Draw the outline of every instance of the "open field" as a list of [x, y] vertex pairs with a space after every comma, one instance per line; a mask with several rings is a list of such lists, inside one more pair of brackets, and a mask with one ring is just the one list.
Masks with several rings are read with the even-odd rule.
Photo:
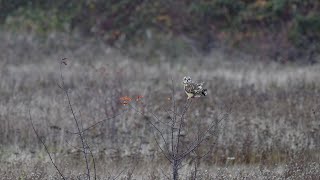
[[[96, 40], [90, 40], [58, 34], [53, 34], [44, 39], [31, 35], [0, 32], [0, 79], [0, 177], [7, 179], [58, 179], [58, 175], [31, 127], [28, 112], [30, 110], [35, 127], [53, 155], [55, 161], [66, 176], [74, 179], [85, 172], [83, 157], [77, 148], [80, 144], [79, 138], [73, 134], [76, 130], [65, 96], [59, 87], [60, 79], [59, 63], [61, 58], [68, 58], [62, 71], [65, 82], [70, 90], [72, 104], [83, 127], [87, 127], [105, 118], [111, 118], [90, 129], [85, 135], [96, 160], [98, 178], [105, 179], [116, 176], [121, 172], [119, 179], [163, 179], [170, 174], [170, 166], [158, 147], [153, 135], [154, 129], [147, 121], [155, 116], [164, 120], [168, 119], [168, 113], [164, 110], [170, 107], [172, 80], [176, 91], [175, 98], [179, 111], [186, 99], [180, 79], [187, 75], [196, 80], [205, 81], [209, 92], [207, 97], [193, 100], [186, 118], [186, 128], [184, 142], [189, 143], [196, 134], [222, 114], [227, 113], [228, 117], [219, 123], [217, 130], [207, 142], [190, 156], [193, 157], [209, 148], [211, 152], [199, 161], [198, 179], [317, 179], [320, 175], [320, 106], [319, 102], [320, 84], [320, 65], [302, 66], [295, 64], [285, 65], [253, 61], [256, 57], [249, 56], [223, 49], [214, 50], [210, 55], [204, 57], [199, 55], [180, 57], [175, 61], [165, 58], [155, 59], [138, 56], [134, 58], [119, 51], [108, 47]], [[142, 115], [117, 101], [124, 96], [134, 97], [143, 96], [141, 103], [132, 104], [142, 111]], [[180, 171], [182, 179], [191, 179], [194, 165], [190, 158], [185, 161], [186, 165]]]

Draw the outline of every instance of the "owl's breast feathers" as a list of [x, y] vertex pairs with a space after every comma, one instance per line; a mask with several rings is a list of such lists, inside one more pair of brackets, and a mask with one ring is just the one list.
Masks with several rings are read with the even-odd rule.
[[192, 94], [196, 93], [196, 92], [198, 88], [198, 86], [197, 85], [193, 83], [190, 83], [186, 85], [185, 86], [184, 88], [187, 93], [192, 93]]

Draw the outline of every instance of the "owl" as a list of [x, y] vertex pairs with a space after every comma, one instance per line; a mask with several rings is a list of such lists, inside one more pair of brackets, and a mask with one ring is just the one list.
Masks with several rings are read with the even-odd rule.
[[198, 97], [205, 96], [207, 95], [207, 89], [204, 89], [203, 86], [204, 83], [203, 82], [199, 83], [194, 83], [189, 76], [187, 76], [183, 78], [183, 81], [184, 89], [188, 97], [187, 99]]

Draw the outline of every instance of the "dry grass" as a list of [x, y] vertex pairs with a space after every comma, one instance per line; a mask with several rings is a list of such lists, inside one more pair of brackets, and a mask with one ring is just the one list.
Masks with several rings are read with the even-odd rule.
[[[0, 100], [0, 157], [1, 161], [0, 176], [6, 179], [56, 179], [57, 175], [48, 160], [42, 146], [37, 140], [28, 120], [28, 110], [31, 109], [33, 120], [38, 131], [45, 140], [59, 165], [67, 175], [74, 178], [82, 172], [82, 159], [75, 147], [80, 141], [70, 133], [76, 131], [62, 91], [58, 88], [59, 76], [59, 60], [64, 57], [68, 57], [67, 64], [63, 71], [66, 82], [71, 91], [73, 104], [84, 128], [104, 118], [113, 116], [120, 113], [121, 115], [97, 126], [88, 132], [88, 140], [98, 161], [98, 174], [101, 179], [115, 175], [125, 169], [120, 178], [129, 179], [131, 171], [134, 179], [165, 179], [162, 171], [169, 172], [168, 167], [152, 136], [153, 128], [144, 120], [153, 116], [147, 111], [152, 111], [165, 120], [168, 114], [161, 108], [168, 106], [170, 94], [171, 78], [176, 82], [176, 97], [178, 105], [182, 104], [185, 98], [180, 81], [184, 75], [191, 75], [193, 79], [206, 81], [209, 91], [208, 98], [196, 99], [192, 106], [193, 111], [187, 117], [188, 136], [185, 141], [191, 140], [198, 127], [202, 127], [227, 108], [233, 109], [228, 119], [221, 123], [212, 152], [201, 161], [198, 179], [315, 179], [320, 176], [320, 126], [319, 115], [320, 65], [308, 66], [269, 64], [253, 62], [249, 56], [227, 53], [220, 49], [205, 57], [184, 57], [180, 62], [156, 61], [145, 62], [133, 59], [105, 46], [97, 41], [89, 40], [57, 34], [51, 37], [43, 39], [29, 35], [17, 35], [5, 32], [0, 32], [1, 67]], [[123, 96], [135, 97], [142, 94], [144, 105], [139, 108], [145, 111], [144, 117], [114, 101]], [[182, 178], [187, 179], [191, 178], [192, 162], [186, 162], [191, 164], [182, 168]], [[200, 147], [200, 152], [207, 148], [210, 144]]]

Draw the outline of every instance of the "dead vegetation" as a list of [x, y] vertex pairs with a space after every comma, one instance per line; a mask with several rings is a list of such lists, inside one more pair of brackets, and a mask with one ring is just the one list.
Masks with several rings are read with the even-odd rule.
[[[81, 142], [71, 132], [76, 132], [64, 96], [57, 84], [59, 80], [59, 62], [62, 57], [68, 57], [67, 65], [64, 73], [66, 86], [70, 89], [70, 95], [77, 113], [81, 110], [81, 122], [84, 127], [88, 127], [103, 120], [109, 119], [87, 131], [87, 139], [94, 155], [98, 160], [97, 164], [98, 180], [117, 176], [122, 170], [121, 179], [164, 179], [170, 168], [152, 136], [154, 130], [145, 120], [152, 118], [151, 112], [162, 118], [170, 118], [163, 107], [167, 107], [171, 92], [171, 77], [176, 84], [176, 102], [182, 104], [186, 98], [179, 81], [187, 74], [197, 79], [206, 81], [209, 91], [208, 98], [196, 99], [191, 106], [192, 111], [189, 115], [188, 132], [197, 132], [197, 128], [204, 127], [217, 115], [228, 108], [232, 109], [228, 119], [221, 122], [219, 132], [211, 142], [194, 152], [193, 157], [209, 148], [213, 150], [197, 166], [197, 179], [240, 179], [246, 177], [252, 179], [314, 179], [320, 175], [319, 158], [320, 133], [319, 108], [319, 65], [306, 66], [254, 63], [246, 56], [228, 56], [220, 49], [205, 57], [187, 57], [179, 63], [167, 61], [148, 63], [127, 57], [101, 44], [72, 38], [68, 41], [57, 40], [64, 35], [55, 35], [56, 39], [42, 41], [31, 35], [15, 36], [9, 33], [1, 33], [0, 39], [4, 42], [0, 46], [2, 50], [1, 58], [0, 105], [0, 154], [1, 162], [0, 175], [6, 179], [57, 179], [58, 175], [50, 164], [42, 146], [32, 130], [28, 118], [28, 112], [30, 108], [34, 124], [40, 136], [48, 146], [56, 163], [68, 177], [77, 178], [83, 167], [83, 158], [75, 147]], [[135, 99], [139, 96], [143, 96], [143, 104], [139, 107], [144, 116], [113, 100], [125, 96]], [[190, 179], [193, 175], [195, 161], [191, 157], [187, 165], [181, 169], [181, 178]]]

